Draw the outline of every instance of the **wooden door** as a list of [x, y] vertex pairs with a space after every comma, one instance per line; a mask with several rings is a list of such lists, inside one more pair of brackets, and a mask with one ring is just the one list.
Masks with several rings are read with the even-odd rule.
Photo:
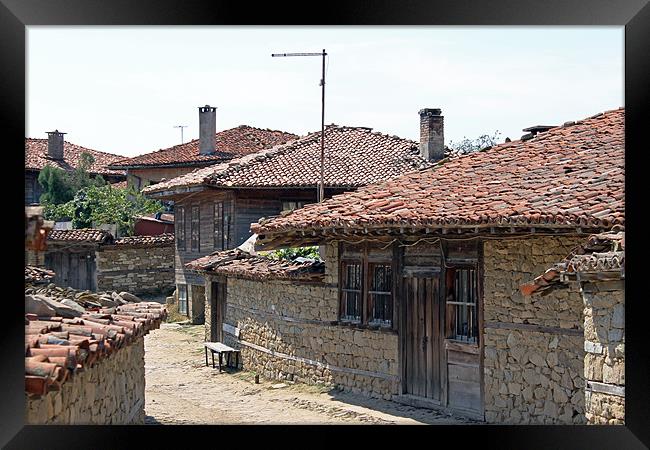
[[441, 402], [441, 333], [439, 287], [439, 274], [430, 272], [403, 277], [403, 291], [405, 322], [405, 353], [404, 358], [405, 392], [409, 394]]
[[211, 289], [211, 310], [209, 319], [211, 324], [211, 341], [216, 342], [223, 342], [224, 338], [223, 333], [223, 323], [226, 310], [226, 283], [224, 278], [224, 282], [212, 282]]

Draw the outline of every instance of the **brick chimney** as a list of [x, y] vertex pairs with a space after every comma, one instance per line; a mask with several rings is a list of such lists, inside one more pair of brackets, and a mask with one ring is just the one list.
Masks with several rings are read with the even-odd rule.
[[216, 149], [216, 107], [212, 107], [208, 105], [199, 108], [199, 154], [204, 155], [215, 153]]
[[444, 130], [443, 117], [440, 109], [425, 108], [419, 111], [420, 119], [420, 155], [425, 159], [432, 162], [442, 159], [444, 155]]
[[56, 160], [64, 160], [64, 133], [57, 130], [55, 131], [47, 132], [48, 136], [48, 158]]

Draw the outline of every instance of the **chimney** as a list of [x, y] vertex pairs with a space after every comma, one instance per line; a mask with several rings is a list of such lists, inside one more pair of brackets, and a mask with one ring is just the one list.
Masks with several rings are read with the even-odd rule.
[[48, 136], [48, 158], [56, 160], [64, 160], [64, 133], [57, 130], [55, 131], [47, 132]]
[[212, 107], [208, 105], [199, 108], [199, 154], [204, 155], [215, 153], [216, 149], [216, 107]]
[[425, 108], [419, 111], [420, 119], [420, 155], [425, 159], [431, 162], [441, 160], [444, 156], [444, 130], [443, 117], [440, 109]]

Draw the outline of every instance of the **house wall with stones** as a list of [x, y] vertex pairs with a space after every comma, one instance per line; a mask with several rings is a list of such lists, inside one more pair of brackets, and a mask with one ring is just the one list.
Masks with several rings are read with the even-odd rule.
[[46, 395], [36, 398], [26, 397], [25, 419], [27, 424], [89, 424], [96, 425], [121, 424], [143, 424], [145, 416], [144, 406], [145, 386], [144, 353], [144, 338], [140, 337], [137, 341], [126, 347], [120, 349], [108, 357], [100, 360], [92, 366], [63, 383], [59, 391], [50, 391]]
[[486, 421], [491, 423], [578, 424], [585, 423], [583, 317], [583, 302], [577, 288], [557, 290], [546, 296], [524, 297], [518, 287], [566, 256], [584, 238], [552, 236], [516, 239], [486, 240], [484, 245], [484, 400]]
[[[338, 248], [328, 244], [325, 257], [326, 265], [324, 281], [320, 283], [277, 280], [256, 281], [229, 276], [227, 280], [227, 303], [224, 323], [231, 331], [224, 334], [225, 343], [241, 349], [242, 364], [245, 369], [255, 371], [267, 378], [302, 382], [310, 384], [321, 383], [376, 397], [389, 398], [398, 391], [398, 336], [394, 331], [361, 329], [338, 324]], [[210, 321], [206, 319], [206, 340], [211, 336]], [[208, 279], [206, 297], [210, 298], [210, 279]], [[210, 301], [206, 305], [206, 317], [210, 317]], [[238, 338], [231, 333], [234, 328], [240, 329]]]
[[108, 245], [100, 247], [96, 254], [97, 289], [101, 291], [126, 291], [137, 295], [148, 294], [155, 295], [172, 293], [175, 285], [174, 278], [174, 245], [171, 241], [169, 244], [152, 246], [140, 246]]
[[585, 353], [584, 362], [586, 418], [590, 424], [625, 424], [625, 344], [624, 321], [624, 281], [612, 281], [610, 282], [591, 282], [583, 284], [582, 291], [584, 302], [584, 345]]

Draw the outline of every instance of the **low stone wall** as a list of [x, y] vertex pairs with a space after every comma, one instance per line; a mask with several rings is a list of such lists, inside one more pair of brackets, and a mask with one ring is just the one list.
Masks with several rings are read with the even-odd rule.
[[624, 281], [604, 283], [585, 283], [582, 287], [584, 303], [584, 348], [586, 353], [584, 359], [584, 374], [587, 384], [585, 389], [586, 417], [589, 424], [625, 424], [624, 410], [625, 404], [625, 344], [624, 321]]
[[486, 421], [492, 423], [585, 424], [583, 321], [582, 317], [583, 303], [577, 288], [557, 290], [548, 295], [524, 297], [519, 290], [520, 285], [532, 279], [569, 254], [573, 247], [585, 239], [580, 237], [540, 237], [484, 241], [484, 400]]
[[131, 247], [121, 245], [103, 246], [97, 251], [96, 263], [97, 289], [101, 291], [126, 291], [138, 295], [167, 295], [175, 290], [174, 271], [174, 247], [172, 243], [163, 246]]
[[97, 362], [94, 366], [76, 374], [63, 384], [60, 391], [52, 391], [38, 398], [26, 398], [25, 420], [27, 424], [91, 424], [96, 425], [119, 424], [143, 424], [145, 416], [144, 408], [145, 388], [144, 349], [144, 338], [142, 337], [132, 344]]
[[[389, 398], [398, 392], [399, 373], [398, 360], [398, 334], [389, 330], [360, 329], [338, 323], [338, 288], [331, 282], [336, 280], [336, 246], [327, 246], [326, 283], [301, 283], [294, 281], [271, 280], [258, 281], [229, 277], [227, 281], [227, 301], [225, 322], [230, 329], [224, 339], [227, 344], [241, 349], [243, 367], [248, 370], [256, 371], [266, 378], [302, 382], [310, 384], [324, 384], [375, 397]], [[206, 339], [210, 338], [210, 322], [206, 319]], [[206, 317], [210, 317], [209, 300], [206, 304]], [[232, 334], [235, 327], [240, 332], [238, 337]]]

